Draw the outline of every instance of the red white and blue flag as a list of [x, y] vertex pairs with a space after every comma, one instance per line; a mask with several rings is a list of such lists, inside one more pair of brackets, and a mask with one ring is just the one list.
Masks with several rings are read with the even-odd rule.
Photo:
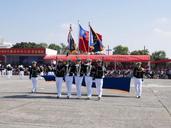
[[79, 46], [79, 51], [85, 52], [89, 52], [90, 51], [89, 44], [89, 31], [86, 31], [85, 28], [84, 30], [80, 24], [79, 25], [79, 41], [78, 48]]

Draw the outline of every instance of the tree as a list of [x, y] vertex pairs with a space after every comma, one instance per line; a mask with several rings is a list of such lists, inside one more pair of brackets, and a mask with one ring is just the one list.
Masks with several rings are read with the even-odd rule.
[[48, 44], [43, 42], [39, 44], [41, 46], [39, 47], [48, 48]]
[[60, 43], [62, 53], [65, 54], [67, 53], [67, 47], [64, 43]]
[[61, 47], [60, 46], [53, 43], [49, 45], [48, 48], [58, 51], [56, 52], [59, 53], [61, 52]]
[[149, 53], [148, 49], [144, 49], [146, 50], [136, 50], [131, 52], [130, 54], [133, 55], [149, 55]]
[[166, 55], [165, 51], [164, 51], [160, 50], [162, 51], [157, 51], [153, 53], [152, 52], [151, 59], [155, 61], [156, 60], [166, 59]]
[[113, 48], [113, 54], [118, 54], [125, 55], [129, 54], [129, 50], [128, 47], [120, 45], [119, 45]]
[[34, 42], [20, 42], [22, 43], [18, 43], [14, 44], [12, 48], [43, 48], [41, 45]]

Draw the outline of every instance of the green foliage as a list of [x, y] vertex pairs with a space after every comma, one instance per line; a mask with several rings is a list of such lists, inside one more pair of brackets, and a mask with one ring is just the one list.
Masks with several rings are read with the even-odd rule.
[[51, 49], [58, 51], [56, 52], [59, 53], [60, 53], [61, 49], [61, 47], [60, 46], [53, 43], [49, 45], [48, 48]]
[[67, 50], [66, 52], [66, 47], [67, 47], [64, 43], [60, 43], [60, 45], [58, 45], [53, 43], [49, 45], [48, 48], [52, 49], [57, 50], [58, 54], [66, 54]]
[[42, 45], [38, 44], [37, 44], [34, 42], [23, 42], [19, 43], [16, 43], [15, 46], [14, 44], [12, 48], [44, 48]]
[[153, 53], [152, 52], [151, 59], [155, 61], [156, 60], [166, 59], [166, 55], [165, 51], [164, 51], [160, 50], [162, 51], [157, 51]]
[[120, 45], [119, 45], [113, 48], [113, 54], [116, 54], [125, 55], [129, 54], [129, 50], [128, 47]]
[[48, 44], [43, 42], [39, 44], [40, 46], [44, 48], [48, 48]]
[[146, 50], [136, 50], [131, 52], [130, 54], [133, 55], [149, 55], [149, 53], [148, 49], [144, 49]]

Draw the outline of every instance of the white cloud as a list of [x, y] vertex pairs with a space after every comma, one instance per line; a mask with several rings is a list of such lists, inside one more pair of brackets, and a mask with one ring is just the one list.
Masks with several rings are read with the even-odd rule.
[[171, 38], [171, 31], [162, 30], [161, 28], [154, 28], [154, 32], [160, 35], [160, 36], [167, 37]]
[[157, 25], [160, 24], [168, 24], [169, 23], [169, 19], [165, 17], [160, 17], [162, 18], [159, 18], [155, 21]]
[[157, 33], [159, 37], [160, 36], [164, 38], [168, 38], [169, 37], [170, 39], [171, 35], [171, 21], [170, 23], [171, 20], [170, 19], [165, 17], [161, 17], [161, 18], [155, 20], [155, 22], [153, 26], [153, 31], [156, 35]]

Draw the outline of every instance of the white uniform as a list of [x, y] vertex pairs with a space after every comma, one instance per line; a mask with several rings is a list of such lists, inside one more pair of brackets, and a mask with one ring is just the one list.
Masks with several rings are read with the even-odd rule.
[[38, 79], [37, 77], [31, 77], [32, 83], [32, 91], [33, 93], [37, 91], [37, 87]]
[[32, 91], [33, 93], [37, 91], [38, 77], [38, 72], [39, 74], [38, 69], [37, 67], [32, 67], [30, 71], [30, 77], [32, 81]]
[[[144, 71], [144, 69], [139, 66], [140, 67], [135, 67], [133, 71], [133, 77], [134, 75], [133, 79], [134, 77], [134, 82], [136, 94], [137, 98], [140, 98], [142, 94], [142, 83]], [[137, 64], [139, 64], [138, 62]]]
[[106, 67], [102, 66], [98, 65], [100, 66], [96, 66], [96, 72], [95, 70], [96, 74], [95, 72], [95, 78], [96, 90], [99, 100], [102, 96], [103, 86], [103, 80], [104, 76], [105, 68]]
[[102, 93], [103, 89], [102, 90], [103, 86], [103, 79], [97, 78], [95, 79], [96, 89], [96, 90], [98, 97], [102, 97]]
[[77, 90], [77, 97], [81, 97], [81, 88], [83, 77], [81, 76], [75, 76], [75, 82]]
[[75, 81], [77, 92], [77, 97], [80, 98], [81, 96], [81, 87], [83, 79], [83, 68], [81, 64], [76, 64], [75, 67]]
[[24, 69], [22, 65], [20, 65], [19, 68], [19, 78], [22, 79], [23, 79], [24, 75]]
[[142, 78], [138, 78], [134, 77], [134, 82], [136, 94], [137, 98], [139, 96], [141, 96], [142, 92]]
[[92, 87], [93, 77], [91, 75], [92, 66], [90, 62], [89, 61], [86, 65], [85, 63], [85, 82], [87, 89], [87, 94], [88, 98], [91, 98], [92, 94]]
[[6, 69], [2, 70], [2, 76], [3, 78], [6, 74]]
[[67, 89], [67, 96], [70, 97], [71, 97], [72, 86], [73, 80], [73, 76], [66, 75], [65, 78]]
[[8, 64], [7, 67], [6, 71], [7, 69], [7, 77], [9, 80], [12, 76], [12, 68], [10, 64]]
[[63, 77], [56, 77], [56, 81], [57, 95], [59, 97], [61, 97], [61, 93], [62, 87]]
[[85, 82], [87, 89], [87, 96], [90, 98], [92, 95], [92, 84], [93, 78], [90, 76], [85, 76]]

